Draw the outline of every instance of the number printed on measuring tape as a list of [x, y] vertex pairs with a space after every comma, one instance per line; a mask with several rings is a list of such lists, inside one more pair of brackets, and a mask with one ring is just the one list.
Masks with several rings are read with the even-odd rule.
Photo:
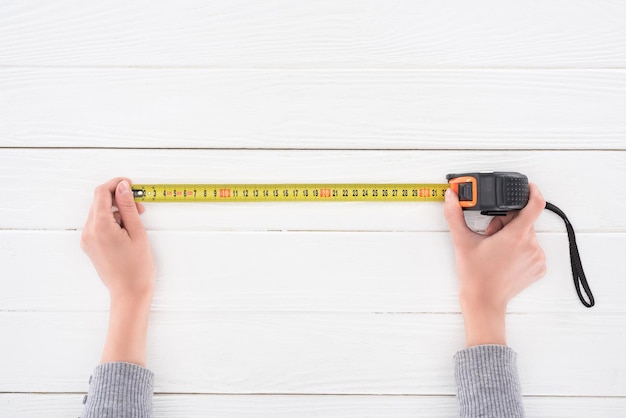
[[307, 202], [322, 202], [369, 201], [374, 202], [397, 201], [443, 201], [448, 184], [425, 184], [133, 184], [132, 188], [135, 200], [142, 202], [278, 202], [282, 201]]

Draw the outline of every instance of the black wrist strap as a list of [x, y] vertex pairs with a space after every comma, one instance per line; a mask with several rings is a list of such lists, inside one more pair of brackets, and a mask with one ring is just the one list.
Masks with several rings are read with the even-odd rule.
[[[573, 227], [564, 212], [556, 206], [546, 201], [546, 205], [545, 209], [552, 211], [562, 218], [565, 223], [569, 241], [571, 266], [575, 288], [581, 303], [588, 308], [594, 306], [595, 302], [594, 298], [585, 276], [580, 258]], [[584, 298], [581, 289], [581, 285], [584, 290], [588, 298], [589, 302]]]

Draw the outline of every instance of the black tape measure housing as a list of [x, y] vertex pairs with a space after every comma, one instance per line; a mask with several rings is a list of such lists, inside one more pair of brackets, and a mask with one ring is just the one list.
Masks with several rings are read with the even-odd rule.
[[474, 173], [448, 174], [446, 178], [457, 193], [462, 207], [467, 210], [479, 210], [484, 215], [500, 216], [505, 215], [508, 211], [522, 209], [529, 201], [529, 185], [527, 176], [517, 172], [472, 172]]

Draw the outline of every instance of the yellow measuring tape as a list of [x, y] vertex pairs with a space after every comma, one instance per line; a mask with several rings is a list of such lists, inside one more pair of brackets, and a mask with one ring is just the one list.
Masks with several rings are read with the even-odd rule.
[[132, 188], [135, 200], [139, 202], [283, 202], [287, 201], [304, 202], [340, 202], [355, 201], [378, 202], [388, 202], [443, 201], [445, 192], [449, 184], [435, 184], [428, 183], [424, 184], [133, 184]]

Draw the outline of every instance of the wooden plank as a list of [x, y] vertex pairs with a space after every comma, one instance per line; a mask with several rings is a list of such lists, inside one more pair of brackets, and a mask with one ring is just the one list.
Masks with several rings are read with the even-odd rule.
[[[108, 150], [0, 149], [0, 187], [4, 197], [0, 206], [0, 229], [82, 229], [96, 186], [112, 177], [126, 175], [138, 183], [275, 182], [445, 182], [446, 173], [491, 169], [522, 172], [539, 185], [545, 197], [565, 211], [578, 232], [625, 232], [626, 188], [617, 186], [619, 179], [626, 177], [626, 153], [611, 151], [329, 151], [164, 150]], [[143, 219], [149, 230], [257, 230], [291, 230], [448, 231], [440, 203], [409, 204], [405, 203], [356, 203], [320, 204], [312, 203], [251, 204], [150, 204]], [[563, 222], [554, 214], [544, 213], [536, 224], [539, 231], [564, 232]], [[484, 228], [489, 219], [475, 213], [467, 213], [468, 222], [476, 229]]]
[[0, 147], [142, 147], [365, 149], [571, 149], [626, 149], [626, 126], [622, 111], [626, 106], [626, 70], [364, 70], [212, 69], [75, 69], [5, 68], [0, 70]]
[[[154, 397], [154, 417], [170, 417], [180, 415], [192, 418], [196, 417], [227, 418], [249, 418], [263, 416], [270, 416], [276, 418], [318, 418], [322, 416], [330, 418], [449, 418], [458, 415], [457, 400], [451, 396], [362, 396], [310, 395], [306, 396], [290, 395], [285, 396], [277, 395], [158, 395]], [[600, 416], [604, 418], [622, 418], [626, 405], [626, 398], [577, 398], [525, 397], [524, 402], [527, 416], [548, 416], [556, 418], [585, 418], [591, 416]], [[69, 416], [77, 416], [82, 410], [82, 394], [0, 394], [0, 407], [2, 416], [14, 418], [26, 417], [31, 418], [65, 418]]]
[[[150, 235], [158, 265], [158, 274], [153, 309], [157, 311], [322, 312], [459, 312], [458, 294], [452, 247], [447, 233], [322, 233], [300, 232], [241, 233], [225, 232], [194, 233], [186, 232], [157, 232]], [[53, 311], [108, 310], [108, 294], [86, 256], [79, 249], [80, 232], [5, 231], [0, 233], [0, 263], [5, 273], [0, 283], [0, 311]], [[546, 277], [528, 289], [511, 303], [509, 312], [625, 313], [626, 282], [618, 279], [622, 274], [622, 265], [618, 262], [626, 249], [626, 234], [579, 234], [578, 242], [588, 279], [598, 305], [588, 312], [579, 302], [572, 284], [567, 239], [564, 234], [539, 234], [539, 240], [547, 256], [548, 272]]]
[[[463, 344], [461, 315], [455, 314], [377, 314], [204, 313], [193, 311], [152, 315], [147, 365], [157, 374], [154, 391], [179, 393], [306, 394], [381, 394], [452, 395], [454, 391], [452, 356]], [[626, 336], [623, 331], [624, 314], [579, 314], [543, 315], [529, 314], [509, 316], [509, 344], [518, 351], [523, 393], [529, 395], [562, 396], [623, 396], [626, 385], [626, 360], [622, 354]], [[100, 356], [108, 315], [103, 312], [48, 313], [36, 312], [1, 312], [0, 323], [5, 343], [0, 361], [0, 392], [80, 392], [86, 390], [88, 376]]]
[[484, 0], [469, 3], [457, 0], [387, 2], [383, 0], [368, 1], [367, 6], [356, 0], [325, 0], [305, 4], [283, 0], [210, 2], [199, 0], [181, 2], [153, 1], [149, 6], [117, 0], [101, 4], [88, 4], [73, 0], [50, 2], [40, 0], [26, 3], [14, 2], [3, 5], [0, 17], [0, 62], [6, 65], [183, 66], [254, 67], [477, 67], [575, 67], [579, 68], [622, 67], [626, 65], [623, 21], [626, 17], [626, 7], [622, 2], [580, 0], [532, 1], [521, 4]]

